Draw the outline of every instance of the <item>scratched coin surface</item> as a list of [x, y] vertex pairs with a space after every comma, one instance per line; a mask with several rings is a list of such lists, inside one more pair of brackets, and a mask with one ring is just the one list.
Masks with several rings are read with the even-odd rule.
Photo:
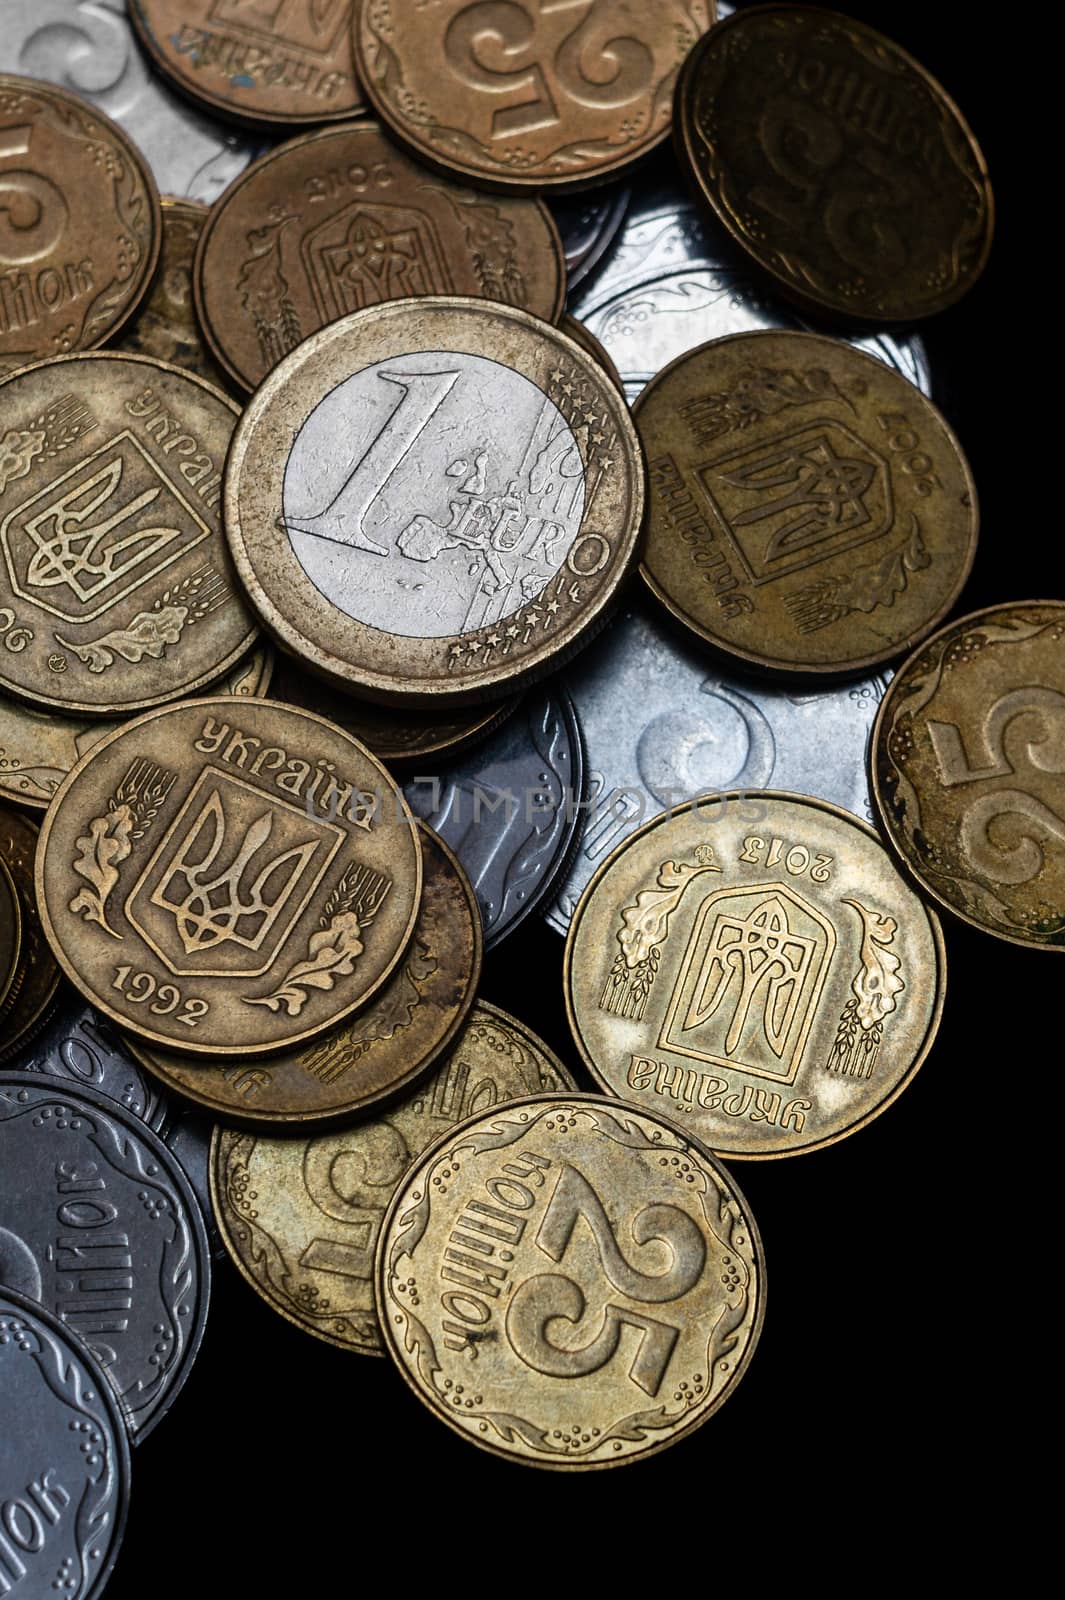
[[208, 211], [206, 205], [165, 195], [161, 199], [163, 226], [161, 258], [149, 292], [137, 318], [125, 329], [119, 348], [175, 365], [218, 387], [225, 387], [226, 378], [207, 347], [194, 305], [192, 271], [196, 249]]
[[133, 37], [125, 0], [4, 0], [2, 35], [0, 39], [0, 69], [54, 83], [92, 103], [121, 126], [148, 163], [161, 190], [211, 203], [254, 155], [252, 140], [234, 128], [225, 128], [170, 90], [152, 68]]
[[[0, 796], [35, 809], [45, 809], [67, 773], [88, 749], [122, 725], [126, 719], [79, 719], [35, 710], [26, 704], [0, 697]], [[269, 646], [258, 646], [205, 692], [264, 697], [269, 689], [275, 657]]]
[[129, 15], [138, 38], [162, 76], [209, 109], [245, 122], [280, 128], [323, 123], [357, 115], [364, 103], [361, 87], [353, 68], [350, 39], [352, 0], [282, 0], [266, 5], [248, 4], [248, 0], [128, 0]]
[[216, 356], [237, 383], [251, 391], [300, 341], [330, 321], [391, 299], [428, 294], [480, 296], [516, 306], [552, 322], [560, 315], [565, 291], [565, 262], [557, 229], [545, 204], [536, 198], [495, 198], [464, 188], [426, 171], [390, 143], [375, 122], [309, 133], [268, 153], [245, 172], [210, 214], [196, 263], [197, 310]]
[[252, 1123], [299, 1126], [359, 1112], [421, 1077], [455, 1037], [473, 1003], [480, 975], [482, 942], [479, 912], [468, 879], [449, 849], [429, 828], [419, 827], [423, 856], [422, 895], [413, 937], [398, 967], [371, 1004], [313, 1043], [260, 1062], [213, 1066], [128, 1040], [130, 1052], [166, 1086], [222, 1118]]
[[661, 373], [637, 401], [636, 423], [648, 462], [648, 518], [642, 575], [656, 597], [702, 640], [759, 669], [813, 673], [859, 673], [902, 653], [935, 627], [955, 602], [972, 566], [979, 522], [970, 468], [950, 427], [933, 405], [899, 375], [847, 343], [804, 332], [761, 332], [714, 341], [678, 359]]
[[59, 1594], [71, 1600], [93, 1600], [102, 1595], [121, 1544], [129, 1498], [130, 1466], [126, 1425], [115, 1398], [79, 1339], [31, 1299], [5, 1286], [0, 1289], [0, 1502], [4, 1507], [0, 1549], [0, 1592], [28, 1600]]
[[172, 1109], [152, 1075], [139, 1067], [112, 1023], [68, 990], [43, 1028], [8, 1063], [21, 1072], [38, 1072], [66, 1081], [67, 1086], [88, 1087], [117, 1103], [122, 1110], [145, 1123], [153, 1132], [165, 1133]]
[[[0, 373], [43, 358], [96, 347], [114, 335], [135, 309], [150, 281], [160, 250], [161, 220], [158, 194], [149, 168], [121, 128], [78, 97], [47, 84], [0, 73], [0, 320]], [[10, 438], [0, 441], [0, 453], [8, 455]]]
[[558, 686], [550, 693], [534, 689], [516, 713], [486, 741], [436, 774], [416, 774], [405, 783], [404, 792], [413, 812], [429, 821], [459, 857], [474, 887], [484, 927], [486, 949], [492, 949], [542, 903], [569, 865], [580, 829], [584, 776], [583, 742], [573, 705], [566, 691]]
[[642, 458], [624, 400], [598, 365], [554, 327], [521, 311], [485, 300], [428, 297], [371, 307], [320, 329], [277, 366], [252, 398], [234, 437], [226, 479], [226, 525], [238, 571], [264, 624], [291, 652], [376, 701], [427, 706], [499, 698], [560, 663], [604, 617], [633, 557], [643, 506]]
[[376, 1255], [377, 1302], [389, 1351], [418, 1398], [465, 1438], [500, 1456], [549, 1469], [595, 1469], [641, 1459], [675, 1442], [711, 1417], [746, 1371], [761, 1331], [765, 1292], [764, 1258], [755, 1220], [734, 1181], [707, 1151], [651, 1108], [635, 1110], [605, 1097], [554, 1093], [521, 1100], [473, 1116], [424, 1155], [402, 1182], [385, 1220]]
[[[593, 283], [584, 286], [571, 305], [572, 312], [603, 345], [620, 372], [631, 404], [654, 376], [676, 358], [712, 339], [769, 328], [803, 328], [802, 314], [754, 280], [712, 216], [706, 216], [677, 185], [675, 174], [666, 169], [633, 201], [617, 241]], [[917, 334], [883, 330], [852, 335], [849, 342], [899, 371], [926, 394], [931, 394], [931, 375], [924, 343]]]
[[258, 629], [241, 593], [221, 529], [222, 470], [238, 410], [221, 393], [175, 367], [130, 354], [103, 353], [65, 358], [13, 373], [0, 386], [6, 428], [0, 450], [0, 687], [51, 710], [113, 717], [191, 692], [218, 679], [253, 647]]
[[133, 1440], [143, 1439], [169, 1409], [187, 1377], [198, 1350], [206, 1320], [210, 1286], [210, 1266], [201, 1210], [180, 1168], [160, 1139], [110, 1100], [82, 1086], [73, 1091], [44, 1075], [0, 1070], [0, 1189], [3, 1219], [0, 1252], [8, 1266], [0, 1275], [78, 1334], [115, 1389]]
[[1021, 601], [995, 606], [955, 620], [920, 647], [899, 670], [881, 708], [874, 735], [871, 769], [876, 802], [889, 842], [926, 892], [974, 927], [1032, 949], [1065, 949], [1065, 605], [1060, 601]]
[[714, 19], [713, 0], [659, 0], [651, 7], [624, 0], [595, 0], [581, 8], [457, 0], [426, 7], [417, 0], [371, 0], [355, 9], [354, 36], [356, 64], [371, 101], [392, 130], [425, 161], [489, 186], [515, 190], [593, 182], [635, 161], [669, 135], [672, 95], [682, 61]]
[[871, 828], [825, 802], [775, 791], [759, 795], [733, 791], [675, 808], [647, 824], [615, 850], [592, 879], [577, 908], [566, 944], [564, 980], [568, 1015], [580, 1053], [599, 1084], [632, 1105], [654, 1107], [727, 1158], [785, 1156], [830, 1144], [869, 1122], [903, 1091], [928, 1053], [938, 1028], [945, 984], [945, 956], [939, 923], [901, 876]]
[[4, 860], [0, 856], [0, 1005], [4, 1002], [12, 989], [18, 970], [22, 943], [21, 932], [22, 915], [17, 891], [11, 874]]
[[617, 616], [597, 641], [574, 662], [565, 677], [583, 735], [588, 769], [583, 829], [577, 849], [544, 913], [550, 926], [565, 936], [579, 899], [594, 872], [618, 844], [661, 811], [713, 791], [782, 788], [827, 800], [866, 821], [873, 821], [866, 766], [870, 732], [891, 672], [828, 686], [789, 688], [718, 667], [695, 641], [669, 624], [649, 599]]
[[[13, 808], [0, 804], [0, 858], [8, 869], [15, 888], [20, 915], [21, 939], [17, 969], [6, 997], [0, 998], [0, 1061], [12, 1057], [35, 1032], [54, 1002], [60, 979], [59, 969], [45, 940], [38, 912], [34, 887], [34, 859], [38, 836], [38, 828]], [[0, 989], [2, 985], [3, 956], [0, 951]], [[0, 925], [4, 920], [4, 911], [0, 908]]]
[[244, 1055], [276, 1051], [319, 1036], [370, 998], [398, 964], [412, 933], [421, 891], [421, 853], [415, 825], [392, 779], [363, 746], [323, 719], [273, 701], [213, 696], [165, 707], [129, 722], [88, 751], [62, 784], [44, 819], [36, 864], [36, 891], [47, 938], [69, 979], [103, 1013], [149, 1043], [198, 1055]]
[[938, 82], [897, 44], [863, 23], [821, 8], [766, 4], [726, 19], [691, 52], [677, 86], [675, 139], [682, 162], [731, 236], [788, 297], [834, 314], [865, 322], [908, 321], [933, 314], [958, 300], [979, 277], [989, 253], [993, 224], [993, 195], [982, 153], [960, 112]]
[[305, 1330], [333, 1344], [365, 1354], [379, 1354], [384, 1349], [373, 1296], [373, 1257], [384, 1214], [404, 1173], [427, 1146], [465, 1117], [516, 1097], [576, 1088], [568, 1071], [523, 1024], [494, 1007], [479, 1001], [447, 1062], [367, 1121], [307, 1140], [276, 1138], [219, 1127], [215, 1130], [211, 1154], [212, 1204], [227, 1247], [240, 1272], [273, 1308]]

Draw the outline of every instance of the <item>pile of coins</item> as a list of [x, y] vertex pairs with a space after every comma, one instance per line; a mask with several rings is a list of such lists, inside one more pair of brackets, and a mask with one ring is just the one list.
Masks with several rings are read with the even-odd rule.
[[[280, 1317], [346, 1352], [388, 1355], [421, 1401], [464, 1439], [511, 1461], [566, 1470], [632, 1463], [684, 1438], [717, 1411], [748, 1368], [764, 1321], [765, 1263], [757, 1222], [725, 1161], [808, 1154], [862, 1128], [900, 1096], [936, 1043], [947, 977], [939, 910], [1030, 951], [1065, 946], [1065, 603], [1032, 599], [957, 615], [979, 535], [974, 475], [931, 390], [918, 323], [958, 301], [980, 276], [991, 245], [993, 198], [978, 144], [945, 91], [899, 46], [851, 18], [797, 5], [731, 10], [707, 0], [581, 6], [164, 0], [57, 7], [90, 54], [118, 49], [123, 96], [69, 79], [68, 34], [14, 0], [0, 61], [0, 1593], [99, 1595], [119, 1554], [134, 1445], [167, 1414], [205, 1338], [213, 1261], [230, 1264]], [[563, 989], [573, 1048], [565, 1062], [535, 1032], [534, 972], [527, 1016], [508, 1015], [480, 991], [484, 955], [536, 916], [565, 938]]]

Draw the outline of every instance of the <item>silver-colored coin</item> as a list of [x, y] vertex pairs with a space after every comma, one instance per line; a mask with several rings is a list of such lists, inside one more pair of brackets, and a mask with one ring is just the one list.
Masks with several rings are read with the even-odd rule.
[[91, 1600], [102, 1593], [117, 1556], [127, 1514], [130, 1479], [129, 1447], [122, 1412], [83, 1344], [36, 1303], [5, 1288], [0, 1293], [0, 1595], [22, 1600]]
[[577, 836], [584, 783], [584, 754], [577, 720], [570, 697], [557, 686], [551, 694], [533, 691], [501, 728], [462, 759], [436, 776], [416, 774], [404, 788], [411, 811], [431, 824], [456, 854], [471, 880], [482, 915], [486, 950], [495, 946], [541, 903], [565, 869]]
[[549, 206], [559, 231], [566, 260], [567, 293], [571, 294], [595, 269], [614, 240], [624, 220], [631, 198], [631, 190], [624, 186], [611, 186], [571, 195], [551, 198]]
[[[786, 689], [719, 669], [695, 644], [690, 646], [649, 611], [634, 608], [620, 615], [566, 675], [584, 739], [588, 771], [587, 817], [579, 849], [556, 897], [545, 910], [546, 921], [564, 936], [584, 888], [608, 853], [652, 816], [702, 794], [731, 790], [785, 789], [833, 802], [865, 820], [872, 820], [865, 761], [870, 730], [891, 673], [808, 692]], [[746, 802], [757, 834], [757, 793]]]
[[215, 1259], [224, 1260], [227, 1253], [216, 1224], [210, 1197], [209, 1174], [209, 1155], [214, 1123], [207, 1117], [196, 1111], [175, 1110], [163, 1136], [168, 1147], [180, 1164], [200, 1204], [204, 1219], [210, 1252]]
[[186, 1379], [202, 1337], [209, 1299], [210, 1267], [206, 1235], [198, 1201], [173, 1155], [156, 1135], [105, 1097], [84, 1087], [74, 1091], [37, 1073], [0, 1071], [0, 1209], [5, 1279], [79, 1335], [116, 1390], [132, 1438], [139, 1442], [164, 1415]]
[[151, 1078], [131, 1057], [105, 1019], [79, 997], [66, 997], [48, 1024], [8, 1066], [17, 1070], [50, 1074], [80, 1088], [87, 1087], [103, 1095], [156, 1132], [164, 1132], [172, 1111], [165, 1095], [156, 1088]]
[[0, 33], [0, 70], [46, 80], [84, 96], [120, 124], [149, 161], [159, 190], [211, 204], [258, 152], [258, 143], [246, 135], [226, 129], [172, 93], [152, 71], [134, 39], [123, 0], [4, 0]]
[[[712, 339], [764, 329], [809, 327], [800, 314], [754, 284], [725, 247], [715, 220], [702, 214], [680, 190], [656, 183], [653, 193], [631, 206], [620, 235], [595, 282], [569, 308], [603, 345], [621, 373], [630, 404], [658, 372], [680, 355]], [[931, 394], [931, 377], [923, 342], [915, 335], [873, 334], [851, 338], [851, 343], [899, 371], [925, 394]]]

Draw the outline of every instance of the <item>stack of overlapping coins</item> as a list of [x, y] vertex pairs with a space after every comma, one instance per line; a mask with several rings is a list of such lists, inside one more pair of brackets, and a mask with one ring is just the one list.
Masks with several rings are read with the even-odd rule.
[[[726, 1162], [811, 1153], [865, 1127], [908, 1086], [936, 1043], [947, 971], [939, 911], [1034, 952], [1065, 944], [1065, 603], [1031, 599], [963, 613], [979, 524], [973, 473], [932, 389], [918, 324], [961, 299], [991, 249], [992, 193], [977, 141], [944, 89], [902, 49], [861, 22], [816, 8], [689, 1], [489, 4], [464, 1], [8, 0], [0, 49], [0, 1534], [0, 1595], [100, 1594], [119, 1554], [134, 1444], [166, 1414], [206, 1337], [212, 1256], [298, 1329], [353, 1354], [387, 1354], [418, 1398], [463, 1438], [509, 1461], [572, 1470], [636, 1462], [693, 1433], [735, 1390], [762, 1332], [766, 1272], [756, 1219]], [[482, 957], [536, 918], [564, 939], [565, 1059], [538, 1037], [552, 963], [528, 970], [521, 1016], [493, 1005]], [[347, 1398], [376, 1375], [352, 1362]]]

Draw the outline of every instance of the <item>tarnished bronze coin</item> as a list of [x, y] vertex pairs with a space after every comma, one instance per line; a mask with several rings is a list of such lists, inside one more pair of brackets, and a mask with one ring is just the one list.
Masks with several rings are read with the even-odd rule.
[[704, 641], [757, 668], [813, 674], [856, 674], [902, 653], [938, 624], [956, 600], [973, 563], [978, 525], [975, 489], [967, 461], [942, 414], [905, 378], [847, 343], [804, 332], [765, 331], [713, 341], [675, 360], [643, 391], [634, 411], [648, 466], [648, 520], [642, 575], [657, 598]]
[[180, 370], [130, 353], [73, 356], [23, 369], [0, 383], [0, 404], [6, 427], [0, 443], [0, 688], [66, 714], [125, 715], [202, 688], [226, 673], [253, 646], [258, 631], [232, 567], [221, 525], [222, 473], [238, 410], [223, 394]]
[[128, 11], [138, 37], [160, 72], [175, 86], [213, 110], [242, 121], [277, 127], [317, 124], [354, 116], [365, 104], [351, 57], [351, 0], [128, 0]]
[[500, 697], [562, 662], [605, 616], [634, 553], [643, 507], [642, 459], [624, 401], [597, 364], [555, 328], [512, 307], [477, 299], [429, 298], [389, 302], [329, 324], [291, 353], [254, 394], [236, 432], [226, 477], [226, 527], [239, 573], [264, 623], [289, 649], [317, 670], [386, 703], [437, 707]]
[[258, 1124], [301, 1126], [362, 1111], [422, 1076], [457, 1035], [473, 1002], [480, 976], [482, 949], [481, 919], [469, 880], [453, 853], [428, 826], [419, 824], [423, 862], [422, 893], [413, 935], [399, 966], [368, 1006], [313, 1043], [247, 1067], [239, 1063], [218, 1067], [128, 1040], [131, 1053], [169, 1087], [220, 1117]]
[[163, 229], [162, 248], [158, 268], [141, 311], [124, 333], [119, 348], [169, 363], [221, 387], [227, 380], [208, 348], [196, 312], [193, 293], [193, 264], [197, 247], [209, 210], [204, 204], [164, 195], [161, 200]]
[[[143, 297], [154, 271], [160, 250], [161, 221], [158, 195], [149, 167], [120, 127], [76, 95], [34, 80], [0, 73], [0, 373], [43, 358], [96, 347], [115, 335]], [[12, 447], [10, 434], [0, 438], [0, 473]]]
[[560, 329], [582, 347], [606, 373], [617, 388], [624, 394], [624, 383], [616, 366], [603, 345], [588, 329], [585, 324], [569, 314], [564, 314], [559, 321]]
[[498, 1102], [543, 1091], [564, 1092], [575, 1087], [567, 1070], [526, 1027], [494, 1007], [478, 1001], [456, 1047], [444, 1064], [368, 1121], [307, 1140], [272, 1138], [217, 1127], [213, 1136], [210, 1167], [212, 1206], [225, 1243], [242, 1274], [273, 1308], [305, 1330], [333, 1344], [369, 1355], [384, 1350], [373, 1297], [373, 1256], [382, 1220], [398, 1183], [418, 1155], [439, 1136], [474, 1112], [483, 1113]]
[[21, 947], [21, 912], [18, 895], [11, 875], [4, 861], [0, 857], [0, 1005], [4, 1002], [11, 990], [18, 970]]
[[534, 198], [505, 199], [478, 194], [425, 171], [388, 141], [374, 122], [311, 133], [267, 153], [227, 189], [204, 230], [195, 269], [196, 306], [212, 349], [235, 381], [250, 390], [300, 341], [330, 321], [391, 299], [428, 294], [483, 296], [555, 321], [565, 295], [565, 262], [557, 229], [545, 203]]
[[[125, 719], [80, 720], [35, 710], [25, 704], [0, 697], [0, 797], [37, 809], [45, 810], [65, 776], [90, 747], [123, 725]], [[264, 698], [268, 691], [275, 654], [268, 646], [259, 646], [205, 692]]]
[[832, 1143], [871, 1121], [904, 1090], [928, 1053], [939, 1025], [945, 984], [945, 958], [940, 924], [904, 880], [871, 828], [828, 803], [793, 794], [735, 792], [698, 799], [652, 820], [613, 851], [582, 895], [567, 939], [564, 978], [567, 1008], [578, 1047], [598, 1083], [630, 1104], [651, 1108], [686, 1127], [716, 1153], [732, 1158], [786, 1156]]
[[489, 734], [513, 712], [522, 697], [518, 696], [486, 706], [458, 708], [450, 714], [404, 707], [388, 708], [353, 696], [309, 673], [290, 657], [278, 651], [271, 693], [276, 699], [317, 712], [355, 736], [387, 764], [405, 763], [445, 754], [451, 756]]
[[569, 1098], [555, 1094], [526, 1099], [472, 1117], [425, 1154], [400, 1185], [381, 1231], [375, 1264], [378, 1309], [389, 1352], [419, 1399], [465, 1438], [508, 1459], [554, 1469], [601, 1468], [641, 1459], [677, 1441], [711, 1416], [743, 1376], [761, 1332], [765, 1292], [764, 1256], [754, 1219], [734, 1181], [707, 1152], [653, 1109], [633, 1109], [598, 1095]]
[[0, 1000], [0, 1060], [8, 1059], [28, 1041], [45, 1019], [56, 995], [60, 979], [59, 969], [44, 937], [38, 912], [34, 886], [34, 860], [38, 837], [37, 827], [12, 808], [0, 804], [0, 857], [9, 871], [15, 888], [20, 910], [21, 944], [17, 968], [6, 996]]
[[273, 701], [217, 696], [171, 704], [129, 722], [88, 751], [63, 782], [44, 819], [36, 864], [36, 891], [47, 938], [68, 978], [105, 1014], [150, 1043], [199, 1055], [251, 1055], [290, 1048], [328, 1031], [377, 992], [402, 957], [413, 929], [421, 891], [421, 852], [415, 825], [393, 780], [362, 745], [325, 720]]
[[356, 65], [371, 101], [395, 133], [429, 163], [491, 187], [514, 190], [594, 182], [637, 160], [669, 135], [672, 97], [681, 62], [714, 19], [714, 0], [657, 0], [654, 5], [634, 5], [631, 0], [593, 0], [584, 4], [530, 4], [479, 0], [445, 0], [428, 7], [419, 0], [372, 0], [355, 8], [354, 35]]
[[1065, 939], [1065, 602], [1021, 601], [995, 606], [955, 620], [926, 642], [900, 667], [881, 705], [873, 735], [871, 758], [874, 796], [890, 842], [923, 889], [951, 911], [979, 929], [1031, 949], [1063, 950]]
[[958, 109], [935, 79], [898, 45], [858, 20], [831, 11], [789, 4], [740, 9], [710, 32], [688, 57], [677, 86], [675, 132], [679, 156], [724, 227], [784, 295], [801, 305], [862, 322], [910, 321], [939, 311], [961, 297], [981, 274], [989, 252], [993, 227], [993, 196], [982, 153]]

